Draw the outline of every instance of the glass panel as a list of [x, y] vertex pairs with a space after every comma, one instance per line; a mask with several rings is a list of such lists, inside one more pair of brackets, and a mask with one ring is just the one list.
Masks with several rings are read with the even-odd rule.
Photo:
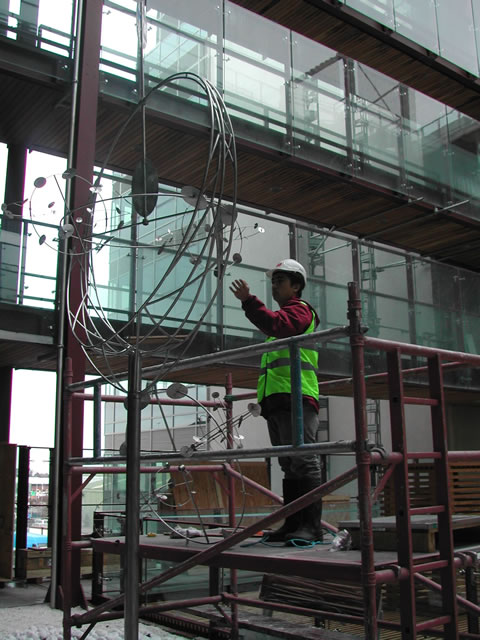
[[290, 58], [290, 31], [268, 20], [259, 20], [258, 16], [232, 3], [227, 3], [225, 21], [225, 65], [224, 84], [225, 100], [230, 113], [234, 120], [234, 127], [240, 136], [268, 147], [290, 150], [291, 139], [287, 139], [287, 129], [291, 119], [289, 102]]
[[448, 312], [434, 307], [416, 303], [415, 308], [415, 315], [417, 339], [416, 342], [421, 345], [445, 349], [455, 350], [459, 349], [454, 314]]
[[153, 79], [163, 79], [177, 72], [193, 72], [220, 87], [222, 82], [221, 56], [222, 52], [222, 18], [221, 3], [210, 0], [199, 0], [194, 3], [184, 0], [149, 0], [147, 40], [145, 52], [145, 73], [153, 84]]
[[346, 320], [348, 293], [346, 286], [343, 287], [324, 283], [312, 279], [309, 285], [309, 291], [307, 299], [318, 312], [320, 319], [319, 329], [326, 329], [346, 325]]
[[399, 84], [390, 78], [362, 64], [355, 63], [355, 94], [352, 98], [353, 120], [353, 147], [357, 156], [355, 169], [356, 173], [363, 178], [398, 191], [402, 189], [403, 180], [399, 169], [400, 165], [399, 141], [401, 129]]
[[[136, 80], [137, 54], [138, 50], [136, 20], [136, 1], [128, 0], [125, 7], [119, 4], [117, 9], [112, 3], [103, 13], [101, 37], [100, 70], [132, 81]], [[100, 88], [107, 92], [111, 89], [107, 83], [103, 83]], [[117, 37], [119, 33], [123, 34], [121, 40]], [[132, 94], [130, 99], [135, 100], [136, 96]]]
[[362, 295], [363, 316], [363, 320], [369, 329], [368, 336], [372, 337], [403, 342], [409, 342], [410, 337], [409, 324], [409, 306], [407, 301], [396, 300], [389, 297], [369, 293]]
[[246, 319], [240, 303], [229, 290], [230, 283], [235, 279], [243, 279], [248, 283], [251, 293], [257, 296], [271, 309], [277, 310], [277, 306], [271, 295], [271, 281], [266, 275], [266, 271], [270, 269], [281, 260], [289, 256], [290, 237], [288, 225], [266, 219], [260, 219], [242, 212], [238, 217], [232, 249], [232, 253], [239, 253], [242, 257], [242, 262], [238, 264], [232, 264], [229, 268], [224, 283], [224, 323], [227, 328], [226, 332], [230, 335], [252, 338], [257, 342], [263, 341], [264, 336]]
[[394, 292], [395, 297], [403, 298], [407, 298], [406, 262], [405, 258], [400, 254], [377, 249], [359, 244], [360, 252], [361, 288], [381, 294], [391, 294]]
[[464, 346], [463, 350], [469, 353], [480, 354], [480, 316], [475, 316], [464, 313], [463, 318]]
[[419, 260], [415, 260], [413, 263], [414, 297], [415, 301], [431, 304], [433, 303], [432, 276], [431, 269], [431, 263]]
[[474, 23], [474, 33], [476, 46], [477, 60], [480, 69], [480, 3], [472, 1], [472, 8]]
[[[115, 233], [114, 241], [108, 243], [104, 263], [108, 270], [108, 307], [118, 310], [119, 318], [125, 320], [130, 307], [138, 311], [143, 304], [142, 322], [148, 325], [160, 321], [164, 327], [174, 327], [180, 331], [189, 331], [197, 321], [203, 318], [204, 323], [211, 322], [212, 309], [207, 310], [217, 283], [213, 277], [211, 262], [207, 271], [198, 265], [207, 259], [202, 257], [207, 234], [195, 219], [196, 232], [190, 238], [189, 250], [178, 256], [176, 252], [180, 248], [192, 218], [192, 207], [171, 191], [159, 197], [155, 211], [150, 214], [149, 225], [137, 225], [137, 239], [130, 237], [131, 201], [128, 195], [130, 191], [129, 185], [118, 182], [114, 187], [114, 192], [122, 195], [121, 199], [116, 201], [112, 213], [112, 228], [117, 230], [119, 222], [123, 221], [124, 227]], [[134, 253], [131, 249], [132, 240], [138, 243], [136, 263], [131, 263]], [[130, 297], [132, 279], [135, 279], [136, 299]], [[210, 220], [206, 216], [205, 225]], [[173, 268], [173, 258], [177, 260]]]
[[393, 0], [346, 0], [345, 4], [354, 9], [380, 23], [393, 29], [394, 23]]
[[480, 283], [480, 275], [464, 271], [460, 271], [457, 280], [460, 290], [460, 294], [462, 302], [462, 313], [464, 348], [468, 353], [480, 353], [480, 297], [478, 294]]
[[467, 313], [474, 314], [480, 316], [480, 298], [479, 294], [480, 280], [480, 276], [479, 274], [463, 271], [459, 272], [458, 280], [460, 287], [463, 310]]
[[439, 52], [438, 34], [437, 27], [435, 5], [435, 0], [422, 0], [422, 3], [417, 0], [394, 0], [395, 20], [395, 29], [398, 33], [423, 46], [430, 51], [437, 53]]
[[0, 8], [0, 20], [8, 25], [7, 37], [15, 39], [23, 45], [29, 46], [52, 52], [61, 56], [72, 57], [73, 47], [73, 0], [63, 0], [61, 10], [58, 10], [58, 5], [52, 0], [38, 0], [34, 2], [9, 2], [5, 0]]
[[335, 51], [301, 36], [295, 32], [292, 49], [292, 85], [294, 152], [297, 156], [352, 174], [352, 165], [348, 166], [348, 155], [346, 133], [345, 91], [344, 82], [344, 59]]
[[479, 65], [477, 56], [471, 0], [457, 0], [453, 3], [449, 0], [437, 0], [437, 15], [439, 35], [440, 51], [441, 56], [477, 76], [479, 75]]
[[305, 265], [308, 275], [329, 282], [343, 285], [353, 279], [353, 269], [351, 251], [351, 241], [346, 241], [340, 238], [334, 237], [321, 233], [313, 232], [309, 232], [306, 238], [307, 242], [300, 242], [305, 239], [306, 232], [300, 232], [299, 251], [299, 260]]
[[478, 143], [480, 131], [480, 123], [467, 116], [451, 109], [447, 114], [449, 159], [452, 191], [451, 196], [452, 203], [460, 203], [456, 209], [462, 213], [476, 218], [480, 217], [478, 206], [480, 198], [480, 188], [479, 184], [480, 166], [478, 151]]
[[448, 140], [446, 110], [444, 105], [418, 92], [413, 91], [402, 84], [403, 102], [404, 106], [403, 113], [402, 139], [405, 170], [405, 178], [408, 193], [413, 196], [422, 197], [432, 204], [443, 205], [445, 200], [445, 185], [449, 185], [450, 179], [448, 157]]

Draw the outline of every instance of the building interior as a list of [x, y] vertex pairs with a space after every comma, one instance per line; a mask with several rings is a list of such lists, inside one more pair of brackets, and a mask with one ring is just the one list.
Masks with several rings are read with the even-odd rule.
[[[123, 616], [128, 640], [138, 638], [139, 616], [203, 637], [298, 637], [298, 616], [307, 638], [480, 638], [477, 595], [479, 539], [480, 413], [480, 159], [480, 8], [474, 0], [425, 2], [393, 0], [63, 0], [60, 6], [47, 0], [0, 0], [0, 153], [5, 160], [0, 259], [0, 454], [7, 482], [0, 503], [0, 585], [49, 578], [47, 601], [64, 612], [64, 638], [70, 640], [73, 627]], [[319, 311], [320, 426], [317, 451], [324, 462], [325, 548], [284, 553], [240, 549], [259, 523], [267, 528], [281, 519], [280, 467], [254, 409], [264, 335], [249, 323], [229, 286], [242, 278], [268, 307], [275, 305], [266, 271], [285, 257], [300, 261], [307, 271], [305, 298]], [[52, 446], [18, 445], [12, 436], [14, 381], [17, 370], [52, 376]], [[220, 526], [229, 535], [195, 554], [187, 537], [153, 544], [174, 526], [199, 526], [203, 537]], [[333, 539], [347, 527], [353, 555], [329, 554]], [[32, 474], [38, 447], [46, 472]], [[240, 606], [256, 607], [264, 616], [239, 614]], [[83, 617], [70, 612], [77, 604], [88, 607]], [[41, 417], [28, 427], [41, 433]], [[260, 589], [260, 603], [249, 594]]]

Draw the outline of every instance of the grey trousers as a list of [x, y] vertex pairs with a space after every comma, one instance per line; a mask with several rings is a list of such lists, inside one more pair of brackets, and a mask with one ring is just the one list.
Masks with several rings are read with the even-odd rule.
[[[287, 456], [279, 457], [279, 463], [286, 479], [298, 479], [309, 478], [321, 484], [321, 463], [318, 455], [307, 454], [303, 456]], [[292, 443], [292, 423], [290, 410], [279, 410], [274, 412], [267, 418], [267, 423], [271, 442], [273, 446], [288, 445]], [[318, 414], [313, 407], [304, 405], [303, 409], [304, 431], [304, 443], [313, 443], [317, 442], [317, 433], [319, 426], [319, 418]]]

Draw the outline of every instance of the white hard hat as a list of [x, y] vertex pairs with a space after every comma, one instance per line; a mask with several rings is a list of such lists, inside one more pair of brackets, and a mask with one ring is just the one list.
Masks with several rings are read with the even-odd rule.
[[271, 278], [274, 273], [278, 271], [289, 272], [295, 273], [299, 275], [303, 278], [303, 283], [305, 287], [307, 280], [306, 270], [300, 263], [295, 260], [291, 259], [285, 259], [280, 262], [276, 264], [274, 268], [266, 272], [267, 277]]

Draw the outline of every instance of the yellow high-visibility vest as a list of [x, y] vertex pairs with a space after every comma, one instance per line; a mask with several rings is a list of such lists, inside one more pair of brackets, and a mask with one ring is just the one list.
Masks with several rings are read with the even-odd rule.
[[[289, 352], [287, 348], [262, 354], [261, 371], [257, 386], [257, 396], [259, 404], [265, 398], [271, 395], [280, 393], [291, 394], [291, 372]], [[300, 351], [302, 395], [310, 396], [318, 400], [319, 392], [317, 375], [318, 363], [318, 351], [307, 347], [301, 347]], [[304, 335], [313, 332], [315, 328], [315, 314], [312, 310], [312, 320]], [[269, 336], [265, 342], [270, 342], [277, 339]]]

